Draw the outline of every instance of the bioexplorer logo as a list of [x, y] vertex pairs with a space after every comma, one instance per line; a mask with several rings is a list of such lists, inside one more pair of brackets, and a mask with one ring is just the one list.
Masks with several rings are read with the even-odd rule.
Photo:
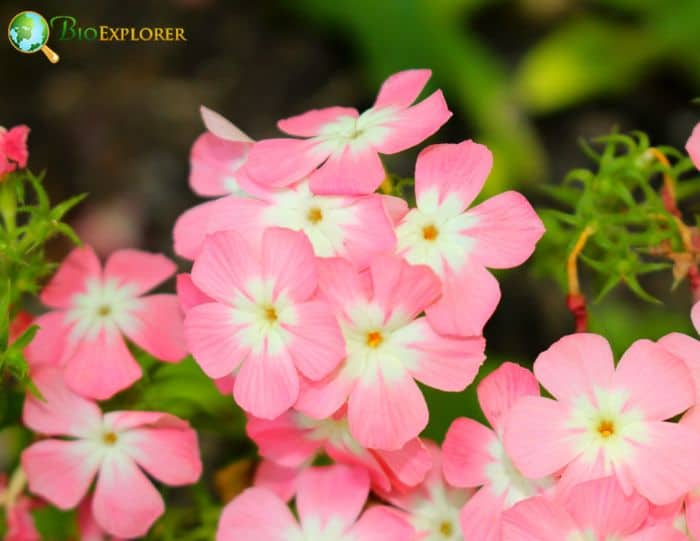
[[13, 47], [21, 53], [30, 54], [42, 51], [51, 62], [56, 64], [59, 60], [59, 56], [47, 46], [49, 35], [53, 34], [54, 38], [60, 41], [68, 41], [72, 40], [94, 42], [186, 42], [185, 29], [180, 27], [116, 27], [108, 25], [86, 26], [82, 28], [75, 17], [66, 15], [52, 16], [49, 22], [39, 13], [32, 11], [23, 11], [14, 16], [10, 22], [8, 29], [8, 38]]

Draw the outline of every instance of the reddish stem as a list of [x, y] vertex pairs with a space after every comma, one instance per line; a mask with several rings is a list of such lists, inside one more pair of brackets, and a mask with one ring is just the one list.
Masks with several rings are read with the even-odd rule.
[[574, 317], [575, 327], [575, 332], [587, 332], [588, 315], [585, 297], [579, 293], [577, 294], [569, 294], [567, 297], [567, 307]]

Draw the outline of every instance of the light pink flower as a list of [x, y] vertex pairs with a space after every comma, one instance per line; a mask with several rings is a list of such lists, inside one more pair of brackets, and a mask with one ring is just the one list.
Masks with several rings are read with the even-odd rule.
[[693, 131], [686, 144], [686, 150], [688, 153], [696, 168], [700, 169], [700, 122], [694, 127]]
[[100, 528], [113, 535], [128, 538], [143, 536], [164, 510], [163, 500], [144, 472], [166, 484], [173, 486], [192, 484], [201, 476], [201, 465], [196, 434], [186, 422], [167, 414], [155, 412], [125, 411], [102, 414], [96, 404], [73, 393], [64, 386], [61, 373], [53, 368], [45, 368], [34, 372], [33, 379], [45, 400], [28, 395], [24, 406], [23, 423], [36, 432], [53, 437], [32, 444], [22, 454], [21, 462], [27, 477], [30, 490], [62, 510], [75, 508], [85, 496], [93, 480], [97, 477], [91, 511]]
[[529, 396], [519, 399], [507, 416], [504, 435], [505, 448], [515, 465], [528, 477], [540, 477], [564, 470], [558, 487], [564, 491], [583, 481], [615, 475], [626, 495], [636, 491], [656, 504], [666, 504], [682, 496], [700, 483], [700, 435], [687, 426], [663, 421], [683, 412], [695, 404], [695, 389], [690, 373], [684, 363], [661, 346], [647, 340], [639, 340], [629, 348], [615, 369], [612, 353], [606, 340], [599, 335], [581, 333], [562, 338], [537, 358], [533, 369], [539, 381], [555, 399]]
[[390, 509], [383, 506], [371, 506], [361, 514], [369, 493], [369, 479], [365, 470], [339, 465], [322, 468], [310, 468], [300, 475], [296, 500], [296, 508], [300, 519], [298, 523], [289, 509], [281, 499], [267, 489], [254, 487], [247, 490], [226, 506], [221, 516], [216, 537], [216, 541], [302, 541], [309, 540], [340, 541], [409, 541], [413, 535], [412, 527]]
[[393, 154], [416, 145], [437, 131], [451, 116], [441, 91], [437, 91], [421, 102], [411, 107], [432, 74], [429, 70], [409, 70], [394, 74], [385, 81], [372, 108], [360, 114], [354, 108], [336, 107], [314, 110], [277, 122], [281, 131], [306, 139], [283, 138], [263, 140], [255, 144], [249, 154], [246, 170], [255, 181], [264, 186], [275, 187], [286, 186], [308, 176], [312, 192], [319, 194], [352, 195], [372, 193], [386, 176], [379, 154]]
[[11, 172], [17, 169], [26, 167], [29, 154], [28, 155], [27, 141], [30, 130], [28, 126], [24, 125], [19, 125], [7, 130], [0, 126], [0, 175]]
[[575, 487], [563, 501], [540, 496], [523, 501], [504, 513], [503, 541], [688, 541], [684, 535], [669, 524], [661, 524], [653, 526], [643, 526], [649, 510], [645, 499], [636, 494], [625, 495], [614, 476], [586, 482]]
[[171, 294], [142, 295], [174, 274], [176, 266], [164, 256], [135, 250], [122, 250], [111, 254], [103, 270], [93, 250], [86, 246], [72, 250], [40, 295], [41, 302], [55, 310], [36, 318], [35, 322], [41, 328], [27, 349], [27, 358], [34, 363], [65, 364], [65, 380], [71, 389], [89, 398], [106, 399], [128, 387], [141, 377], [141, 369], [129, 351], [124, 340], [124, 335], [158, 359], [170, 362], [178, 361], [187, 355], [183, 333], [183, 317], [176, 296]]
[[280, 228], [269, 228], [264, 232], [261, 243], [251, 245], [237, 232], [220, 232], [208, 237], [193, 267], [192, 280], [199, 289], [216, 301], [194, 306], [186, 313], [185, 334], [190, 350], [201, 367], [211, 378], [221, 378], [237, 371], [233, 394], [236, 401], [243, 409], [258, 417], [275, 418], [296, 403], [299, 392], [299, 371], [307, 378], [317, 380], [324, 377], [338, 366], [344, 354], [342, 335], [328, 303], [316, 297], [317, 283], [316, 261], [309, 241], [303, 234]]
[[192, 259], [197, 256], [207, 235], [220, 231], [235, 230], [252, 242], [258, 243], [264, 230], [269, 227], [281, 227], [306, 233], [317, 257], [340, 257], [347, 258], [360, 267], [366, 266], [372, 257], [380, 253], [394, 251], [396, 240], [392, 223], [385, 208], [387, 196], [374, 194], [360, 197], [346, 196], [322, 196], [311, 194], [307, 180], [288, 188], [265, 194], [259, 194], [257, 199], [231, 196], [190, 209], [179, 218], [174, 229], [175, 250], [179, 255]]
[[514, 466], [502, 443], [504, 418], [516, 402], [524, 396], [539, 396], [539, 386], [531, 371], [507, 361], [481, 381], [477, 389], [478, 397], [483, 412], [495, 430], [491, 430], [472, 419], [460, 418], [453, 422], [443, 442], [443, 466], [446, 479], [454, 486], [480, 488], [463, 508], [460, 518], [464, 538], [484, 541], [500, 541], [502, 536], [501, 525], [501, 515], [503, 511], [520, 501], [540, 493], [554, 484], [553, 478], [528, 479]]
[[422, 482], [431, 466], [431, 456], [419, 439], [415, 438], [406, 443], [402, 448], [392, 451], [385, 451], [365, 448], [350, 435], [345, 407], [326, 419], [313, 419], [298, 412], [290, 411], [273, 420], [266, 420], [249, 417], [246, 434], [257, 444], [261, 456], [282, 466], [299, 470], [310, 465], [322, 451], [336, 462], [365, 468], [369, 473], [374, 488], [386, 493], [405, 490]]
[[321, 293], [334, 305], [345, 339], [347, 355], [341, 367], [325, 381], [310, 384], [303, 389], [296, 408], [314, 418], [327, 418], [347, 402], [350, 434], [364, 447], [387, 450], [397, 450], [419, 435], [428, 422], [428, 410], [423, 396], [414, 379], [432, 387], [447, 391], [461, 391], [473, 380], [484, 358], [484, 340], [480, 337], [460, 338], [442, 336], [435, 332], [426, 319], [416, 317], [440, 297], [441, 283], [427, 266], [412, 266], [397, 256], [386, 255], [374, 257], [367, 272], [359, 273], [346, 261], [339, 259], [325, 259], [319, 261]]
[[544, 226], [529, 203], [521, 194], [511, 191], [499, 194], [468, 210], [467, 209], [481, 190], [492, 167], [493, 158], [487, 147], [469, 140], [458, 144], [441, 144], [428, 147], [421, 152], [416, 162], [415, 183], [417, 208], [410, 210], [397, 226], [398, 251], [409, 263], [429, 265], [443, 280], [443, 295], [441, 300], [427, 310], [427, 316], [433, 326], [442, 333], [461, 335], [481, 335], [483, 327], [495, 309], [500, 299], [500, 291], [497, 280], [485, 268], [510, 268], [521, 264], [533, 253], [536, 243], [544, 232]]
[[477, 539], [484, 541], [482, 538], [465, 536], [462, 532], [459, 519], [461, 510], [472, 495], [473, 491], [467, 489], [454, 487], [447, 482], [443, 476], [443, 467], [440, 449], [433, 443], [425, 440], [425, 444], [432, 456], [432, 470], [420, 485], [403, 494], [384, 495], [390, 502], [405, 512], [416, 533], [416, 540], [423, 541], [462, 541], [466, 539]]

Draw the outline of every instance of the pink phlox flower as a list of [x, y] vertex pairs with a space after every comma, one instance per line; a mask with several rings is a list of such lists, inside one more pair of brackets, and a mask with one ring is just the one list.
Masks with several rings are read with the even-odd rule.
[[7, 130], [0, 126], [0, 175], [14, 171], [18, 168], [22, 168], [26, 167], [29, 155], [27, 145], [27, 141], [30, 129], [27, 125], [19, 125]]

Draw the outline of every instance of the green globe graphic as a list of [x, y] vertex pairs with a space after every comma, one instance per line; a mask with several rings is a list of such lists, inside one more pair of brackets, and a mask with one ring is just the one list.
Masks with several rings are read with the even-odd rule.
[[31, 11], [25, 11], [16, 15], [11, 21], [9, 27], [9, 39], [13, 46], [21, 52], [26, 53], [33, 53], [39, 50], [47, 43], [49, 36], [49, 26], [46, 20], [38, 13]]

